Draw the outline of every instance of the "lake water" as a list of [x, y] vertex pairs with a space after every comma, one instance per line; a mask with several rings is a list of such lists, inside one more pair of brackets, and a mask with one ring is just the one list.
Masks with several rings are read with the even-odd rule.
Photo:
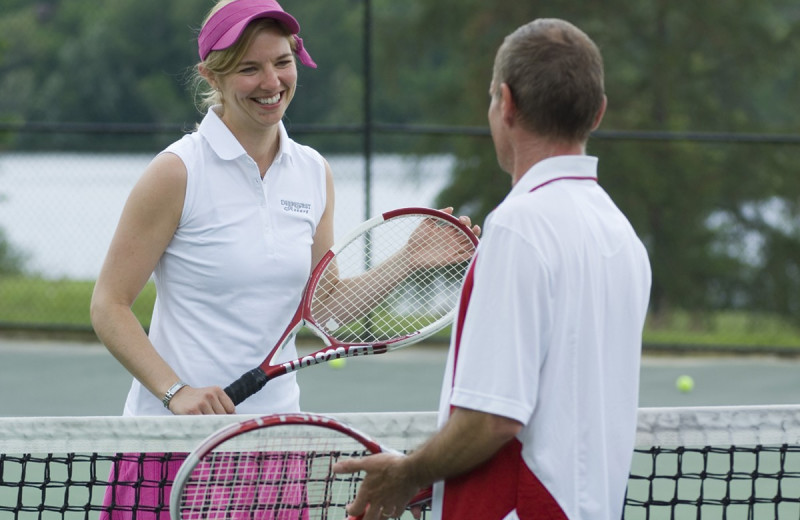
[[[148, 154], [0, 153], [0, 227], [14, 249], [26, 254], [26, 271], [50, 278], [93, 280], [98, 274], [128, 193], [153, 156]], [[448, 182], [455, 161], [451, 156], [428, 156], [420, 158], [389, 155], [372, 158], [371, 215], [406, 206], [431, 206], [436, 196]], [[356, 155], [326, 157], [334, 172], [336, 191], [335, 232], [338, 237], [365, 220], [364, 158]]]

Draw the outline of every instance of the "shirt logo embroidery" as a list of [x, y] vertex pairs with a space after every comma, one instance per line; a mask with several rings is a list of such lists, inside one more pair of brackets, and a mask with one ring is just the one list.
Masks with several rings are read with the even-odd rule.
[[311, 208], [311, 203], [305, 203], [294, 201], [286, 200], [282, 199], [280, 202], [285, 212], [291, 212], [301, 214], [308, 214]]

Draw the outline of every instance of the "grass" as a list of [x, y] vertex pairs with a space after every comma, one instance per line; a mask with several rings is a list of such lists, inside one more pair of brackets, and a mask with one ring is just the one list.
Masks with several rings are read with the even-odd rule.
[[[24, 277], [8, 277], [0, 280], [0, 324], [8, 325], [38, 326], [56, 328], [60, 326], [82, 328], [91, 328], [89, 306], [95, 281], [50, 280]], [[150, 317], [155, 297], [155, 288], [151, 281], [146, 286], [133, 306], [133, 311], [143, 326], [148, 327], [150, 323]]]
[[[800, 347], [800, 324], [777, 316], [731, 311], [704, 314], [700, 316], [681, 311], [674, 311], [664, 316], [649, 318], [644, 331], [644, 342], [654, 344], [785, 347]], [[51, 280], [23, 277], [0, 277], [0, 325], [25, 327], [60, 328], [90, 328], [89, 307], [94, 281]], [[134, 313], [145, 328], [149, 326], [152, 307], [155, 299], [155, 287], [149, 282], [133, 306]]]
[[724, 311], [694, 315], [684, 311], [672, 311], [667, 316], [657, 319], [652, 316], [647, 321], [643, 337], [645, 343], [688, 345], [706, 345], [768, 347], [797, 347], [800, 352], [800, 323], [780, 316], [739, 311]]

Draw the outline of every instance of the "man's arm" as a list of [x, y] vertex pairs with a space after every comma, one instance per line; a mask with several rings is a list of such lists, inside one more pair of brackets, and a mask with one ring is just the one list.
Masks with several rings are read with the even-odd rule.
[[509, 418], [462, 408], [455, 408], [444, 427], [416, 451], [407, 456], [383, 454], [340, 462], [333, 468], [336, 473], [350, 473], [364, 470], [367, 474], [356, 498], [349, 506], [348, 513], [353, 516], [364, 515], [364, 520], [380, 520], [387, 517], [399, 516], [407, 503], [420, 489], [430, 486], [433, 482], [461, 475], [485, 462], [520, 431], [523, 425], [517, 421]]

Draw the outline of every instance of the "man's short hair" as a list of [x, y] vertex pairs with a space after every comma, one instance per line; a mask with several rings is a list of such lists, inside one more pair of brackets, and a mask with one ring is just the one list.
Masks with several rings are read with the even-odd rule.
[[585, 142], [593, 128], [604, 101], [604, 77], [602, 56], [597, 46], [584, 32], [568, 22], [557, 19], [537, 19], [521, 27], [506, 37], [496, 56], [493, 77], [496, 84], [507, 83], [520, 115], [520, 122], [528, 129], [546, 138], [576, 142]]

